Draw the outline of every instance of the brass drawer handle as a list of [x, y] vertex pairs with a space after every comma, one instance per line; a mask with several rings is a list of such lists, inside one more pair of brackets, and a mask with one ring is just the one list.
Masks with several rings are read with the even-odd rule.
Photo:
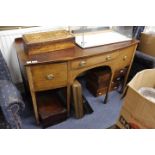
[[116, 90], [118, 87], [116, 86], [112, 89]]
[[127, 56], [124, 56], [123, 58], [124, 62], [127, 58]]
[[86, 60], [85, 62], [84, 60], [80, 62], [79, 65], [81, 67], [85, 66], [86, 64]]
[[111, 58], [112, 57], [108, 55], [106, 58], [106, 60], [110, 60]]
[[119, 77], [118, 76], [116, 80], [119, 81], [122, 79]]
[[47, 80], [53, 80], [54, 79], [54, 75], [52, 74], [48, 74], [46, 77]]
[[123, 68], [121, 71], [120, 69], [120, 73], [124, 73], [124, 72]]

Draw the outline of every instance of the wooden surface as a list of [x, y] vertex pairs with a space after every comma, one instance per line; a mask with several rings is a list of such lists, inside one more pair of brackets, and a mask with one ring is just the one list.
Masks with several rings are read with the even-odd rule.
[[36, 91], [47, 90], [48, 90], [52, 88], [58, 88], [63, 87], [67, 85], [67, 64], [65, 63], [57, 63], [53, 64], [45, 64], [32, 66], [31, 69], [32, 74], [34, 83], [34, 87]]
[[[106, 67], [106, 68], [101, 67], [97, 69], [96, 68], [89, 71], [89, 73], [87, 75], [86, 81], [86, 85], [87, 87], [90, 91], [95, 97], [98, 96], [104, 95], [106, 92], [111, 75], [111, 73], [110, 69]], [[125, 75], [126, 74], [125, 69], [123, 69], [118, 72], [119, 71], [115, 71], [112, 82], [111, 86], [110, 91], [114, 90], [118, 90], [119, 86], [121, 86], [122, 83]]]
[[73, 100], [75, 112], [75, 117], [78, 118], [82, 118], [84, 115], [84, 108], [83, 110], [84, 106], [83, 104], [82, 89], [81, 84], [76, 80], [75, 80], [72, 86], [73, 96]]
[[[34, 87], [32, 73], [31, 74], [31, 69], [28, 65], [26, 68], [28, 83], [29, 83], [29, 87], [32, 99], [34, 113], [35, 115], [36, 123], [39, 124], [39, 117], [37, 103], [36, 99], [36, 95]], [[24, 78], [26, 78], [25, 76]]]
[[93, 48], [83, 49], [77, 46], [71, 49], [60, 50], [59, 52], [53, 52], [44, 54], [40, 54], [28, 56], [24, 51], [23, 41], [22, 38], [18, 38], [17, 40], [16, 38], [16, 45], [15, 43], [17, 50], [18, 56], [21, 62], [25, 65], [32, 65], [33, 63], [32, 64], [28, 64], [25, 62], [29, 61], [33, 61], [37, 60], [37, 63], [34, 63], [35, 64], [43, 63], [56, 62], [66, 61], [73, 60], [80, 58], [85, 58], [87, 57], [99, 55], [112, 53], [114, 51], [126, 48], [132, 46], [137, 45], [138, 41], [136, 40], [129, 41], [120, 43], [107, 45], [103, 46], [95, 47]]
[[59, 97], [55, 92], [56, 91], [46, 91], [37, 93], [38, 112], [41, 120], [41, 125], [42, 123], [43, 127], [47, 127], [61, 122], [65, 120], [67, 117], [67, 111], [65, 107], [63, 106]]
[[[52, 52], [44, 54], [31, 55], [27, 55], [24, 51], [23, 41], [22, 38], [17, 38], [15, 44], [19, 61], [21, 67], [21, 72], [25, 72], [22, 68], [29, 68], [26, 72], [28, 79], [30, 87], [31, 94], [33, 99], [33, 103], [35, 115], [37, 122], [39, 122], [37, 108], [36, 98], [35, 94], [37, 91], [49, 89], [53, 89], [65, 86], [67, 87], [67, 109], [68, 115], [70, 112], [70, 108], [71, 88], [73, 83], [77, 76], [84, 72], [97, 67], [103, 66], [107, 66], [111, 69], [111, 74], [108, 86], [105, 91], [106, 95], [103, 103], [107, 103], [108, 99], [108, 93], [110, 89], [114, 88], [113, 83], [115, 72], [128, 67], [126, 74], [124, 83], [123, 88], [124, 89], [131, 66], [138, 41], [135, 40], [112, 44], [91, 48], [86, 49], [82, 49], [75, 45], [75, 47], [71, 49], [60, 50], [56, 52]], [[59, 74], [54, 78], [55, 82], [51, 80], [51, 82], [45, 82], [47, 81], [43, 78], [50, 74]], [[59, 64], [63, 64], [62, 66]]]
[[26, 44], [28, 44], [41, 43], [41, 44], [45, 42], [49, 42], [58, 41], [65, 39], [73, 38], [74, 36], [70, 33], [68, 31], [62, 30], [59, 30], [57, 31], [44, 32], [36, 33], [27, 34], [23, 35], [23, 38]]
[[25, 51], [29, 55], [33, 55], [43, 53], [51, 52], [55, 52], [55, 51], [64, 49], [73, 48], [75, 46], [74, 41], [75, 43], [75, 39], [74, 36], [67, 31], [63, 30], [58, 31], [44, 32], [28, 34], [23, 35], [23, 39]]
[[109, 80], [111, 71], [110, 70], [110, 69], [106, 67], [102, 68], [104, 67], [101, 67], [97, 69], [96, 68], [89, 71], [87, 75], [87, 80], [95, 81], [96, 85], [99, 85], [97, 86], [101, 85], [102, 82], [107, 82]]

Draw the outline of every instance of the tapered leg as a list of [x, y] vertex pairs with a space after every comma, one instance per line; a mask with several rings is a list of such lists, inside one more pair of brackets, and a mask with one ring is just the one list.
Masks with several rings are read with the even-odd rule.
[[112, 71], [111, 75], [108, 86], [106, 93], [105, 98], [103, 103], [106, 104], [108, 100], [109, 93], [111, 86], [114, 75], [114, 73]]
[[36, 121], [37, 124], [41, 123], [39, 121], [39, 117], [37, 105], [36, 96], [34, 89], [33, 82], [32, 78], [31, 69], [30, 67], [26, 67], [27, 75], [30, 89], [31, 96], [32, 98], [33, 107]]
[[71, 93], [71, 85], [67, 85], [67, 109], [68, 117], [70, 114], [70, 107]]

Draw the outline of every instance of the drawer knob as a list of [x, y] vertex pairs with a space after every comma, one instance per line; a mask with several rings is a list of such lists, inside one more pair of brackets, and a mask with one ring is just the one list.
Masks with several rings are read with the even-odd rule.
[[124, 62], [127, 58], [127, 56], [124, 56], [123, 58]]
[[120, 69], [120, 73], [124, 73], [124, 72], [123, 68], [121, 71]]
[[119, 77], [118, 76], [116, 80], [119, 81], [122, 79]]
[[116, 86], [112, 89], [116, 90], [118, 87]]
[[46, 76], [46, 79], [49, 80], [53, 80], [54, 79], [54, 75], [52, 74], [50, 74]]
[[112, 57], [108, 55], [106, 58], [106, 60], [110, 60], [111, 58]]
[[80, 62], [79, 65], [81, 67], [85, 66], [86, 64], [86, 60], [85, 62], [84, 60]]

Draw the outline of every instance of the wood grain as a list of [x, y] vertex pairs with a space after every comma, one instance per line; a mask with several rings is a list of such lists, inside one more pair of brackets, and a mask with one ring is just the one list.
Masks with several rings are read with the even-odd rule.
[[35, 116], [36, 122], [38, 125], [40, 123], [39, 118], [38, 110], [36, 98], [36, 94], [35, 93], [33, 81], [31, 72], [31, 68], [30, 67], [26, 67], [27, 74], [29, 86], [32, 99], [33, 107]]
[[[47, 64], [32, 66], [31, 69], [34, 85], [35, 92], [36, 91], [40, 91], [52, 89], [57, 88], [63, 87], [67, 85], [67, 64], [65, 63], [58, 63], [54, 64]], [[50, 76], [48, 80], [48, 77], [50, 75], [54, 76], [50, 79]]]
[[[91, 57], [87, 58], [84, 59], [84, 58], [72, 61], [71, 64], [71, 68], [74, 69], [78, 69], [91, 66], [105, 62], [110, 61], [114, 59], [118, 56], [119, 56], [119, 52], [117, 51], [114, 52], [109, 54], [108, 54], [96, 56]], [[84, 63], [82, 66], [82, 62]]]
[[[19, 61], [21, 66], [21, 71], [24, 67], [28, 68], [26, 71], [27, 77], [25, 76], [24, 78], [28, 78], [31, 93], [32, 97], [36, 120], [39, 121], [37, 107], [35, 92], [63, 87], [67, 87], [67, 109], [68, 115], [70, 112], [70, 107], [71, 87], [73, 83], [77, 76], [82, 73], [93, 68], [104, 66], [108, 66], [111, 70], [111, 77], [106, 90], [106, 96], [104, 102], [107, 103], [108, 99], [108, 93], [112, 87], [112, 81], [114, 77], [115, 72], [125, 67], [129, 67], [126, 73], [125, 78], [123, 89], [125, 88], [126, 83], [130, 69], [131, 67], [138, 41], [135, 40], [118, 43], [107, 45], [91, 48], [83, 49], [75, 45], [75, 47], [70, 49], [64, 49], [57, 52], [51, 52], [42, 54], [30, 55], [26, 54], [24, 51], [23, 39], [18, 37], [15, 41], [16, 48]], [[46, 77], [51, 74], [55, 75], [53, 80], [47, 80]], [[85, 61], [83, 66], [79, 66], [81, 61]]]
[[65, 61], [76, 60], [80, 58], [86, 58], [92, 56], [108, 54], [113, 53], [113, 51], [124, 49], [128, 47], [134, 46], [134, 45], [136, 46], [138, 42], [137, 40], [134, 40], [120, 43], [107, 45], [103, 46], [95, 47], [94, 48], [82, 49], [80, 47], [76, 46], [74, 48], [70, 49], [61, 50], [58, 52], [51, 52], [44, 54], [30, 55], [32, 56], [27, 55], [24, 51], [23, 40], [22, 38], [17, 38], [15, 43], [16, 45], [18, 55], [19, 59], [21, 59], [23, 64], [26, 65], [34, 65], [25, 63], [28, 61], [32, 61], [37, 60], [37, 63], [34, 64], [38, 64], [54, 62], [58, 62]]
[[69, 48], [73, 48], [75, 45], [75, 37], [67, 31], [63, 30], [60, 30], [58, 31], [43, 32], [37, 33], [27, 34], [23, 35], [23, 40], [25, 51], [29, 55], [33, 55], [43, 53], [50, 52], [54, 52], [60, 50]]
[[37, 43], [50, 42], [64, 40], [62, 39], [74, 38], [74, 36], [72, 34], [65, 30], [59, 30], [55, 31], [41, 32], [38, 33], [24, 34], [23, 37], [25, 43], [28, 44], [33, 44]]
[[41, 45], [25, 46], [25, 50], [28, 54], [29, 55], [33, 55], [42, 53], [53, 52], [64, 49], [69, 48], [73, 48], [75, 45], [73, 40], [69, 41], [66, 41], [53, 43], [51, 44], [52, 43]]

